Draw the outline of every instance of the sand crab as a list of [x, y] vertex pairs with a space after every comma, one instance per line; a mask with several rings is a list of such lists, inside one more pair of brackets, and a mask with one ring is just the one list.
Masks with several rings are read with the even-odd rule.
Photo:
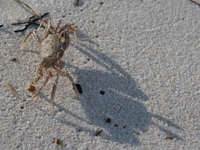
[[33, 34], [35, 39], [40, 45], [40, 54], [41, 62], [38, 67], [37, 74], [37, 78], [31, 82], [30, 81], [29, 87], [30, 87], [39, 80], [40, 80], [41, 76], [46, 78], [42, 85], [36, 91], [33, 96], [28, 100], [31, 100], [35, 98], [46, 84], [48, 81], [50, 77], [56, 77], [56, 79], [52, 89], [51, 97], [51, 101], [53, 101], [55, 94], [58, 81], [59, 75], [62, 76], [68, 77], [76, 93], [79, 95], [79, 92], [73, 79], [70, 75], [66, 72], [61, 71], [64, 66], [64, 62], [61, 59], [66, 49], [68, 48], [70, 41], [69, 33], [74, 33], [76, 39], [76, 33], [77, 27], [73, 27], [73, 24], [66, 24], [62, 27], [60, 29], [61, 21], [62, 20], [59, 20], [57, 25], [54, 29], [51, 25], [51, 19], [49, 18], [44, 18], [41, 23], [39, 29], [42, 25], [44, 22], [46, 25], [43, 35], [43, 39], [41, 40], [37, 34], [37, 30], [32, 31], [23, 39], [22, 44], [24, 43], [31, 34]]

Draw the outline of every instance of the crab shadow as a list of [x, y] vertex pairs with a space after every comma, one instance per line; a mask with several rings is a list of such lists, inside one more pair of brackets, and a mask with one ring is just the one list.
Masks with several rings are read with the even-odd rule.
[[[170, 127], [177, 132], [183, 129], [171, 121], [161, 116], [152, 114], [147, 111], [146, 107], [142, 102], [149, 100], [149, 97], [137, 87], [135, 80], [126, 72], [114, 61], [106, 55], [90, 48], [78, 41], [74, 47], [89, 58], [89, 60], [95, 61], [97, 63], [101, 66], [105, 68], [106, 71], [97, 70], [93, 69], [76, 69], [75, 73], [78, 77], [77, 80], [82, 87], [83, 91], [81, 98], [81, 102], [87, 116], [87, 121], [59, 105], [54, 103], [60, 110], [65, 111], [66, 115], [71, 115], [80, 120], [86, 122], [84, 123], [91, 124], [97, 126], [99, 129], [104, 131], [98, 135], [102, 137], [102, 138], [116, 142], [129, 144], [132, 145], [139, 145], [142, 143], [139, 139], [140, 134], [144, 134], [148, 129], [150, 125], [156, 126], [160, 130], [166, 134], [166, 136], [170, 136], [175, 138], [178, 140], [184, 140], [175, 133], [174, 133], [161, 125], [156, 123], [153, 118], [158, 120], [166, 124]], [[81, 130], [89, 133], [95, 136], [96, 131], [87, 128], [71, 122], [66, 119], [59, 119], [59, 121], [66, 125], [75, 127], [77, 130]], [[93, 45], [92, 41], [90, 41]], [[77, 67], [71, 66], [75, 68]]]

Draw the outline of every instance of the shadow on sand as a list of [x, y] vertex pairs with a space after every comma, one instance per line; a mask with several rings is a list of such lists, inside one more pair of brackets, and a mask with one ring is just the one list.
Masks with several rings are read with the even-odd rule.
[[[100, 135], [102, 138], [116, 142], [129, 144], [132, 145], [139, 145], [143, 142], [139, 140], [138, 136], [148, 130], [148, 126], [153, 125], [163, 132], [168, 136], [174, 137], [178, 140], [184, 140], [176, 134], [172, 132], [168, 129], [154, 122], [153, 118], [158, 120], [177, 130], [184, 130], [174, 123], [167, 119], [160, 116], [149, 113], [146, 108], [142, 101], [146, 101], [149, 99], [147, 95], [139, 89], [138, 90], [137, 85], [133, 78], [127, 73], [116, 63], [106, 55], [102, 53], [88, 47], [80, 42], [77, 42], [74, 47], [89, 58], [90, 60], [94, 61], [103, 67], [106, 68], [106, 72], [98, 70], [85, 69], [81, 70], [77, 68], [75, 73], [78, 77], [77, 79], [82, 87], [83, 89], [83, 93], [81, 96], [81, 102], [89, 121], [83, 119], [72, 112], [55, 103], [53, 104], [61, 110], [65, 111], [66, 115], [71, 115], [76, 118], [89, 124], [93, 124], [103, 130], [103, 131]], [[89, 133], [95, 135], [96, 131], [83, 127], [79, 125], [66, 120], [67, 119], [58, 119], [63, 123]], [[106, 119], [111, 118], [111, 123], [106, 123]], [[104, 91], [106, 94], [100, 94], [100, 91]], [[89, 39], [90, 44], [97, 44], [90, 41]]]

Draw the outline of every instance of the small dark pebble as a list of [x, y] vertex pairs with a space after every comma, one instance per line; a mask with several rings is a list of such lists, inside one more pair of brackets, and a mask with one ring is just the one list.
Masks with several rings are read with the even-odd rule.
[[111, 119], [109, 117], [107, 120], [106, 118], [106, 123], [111, 123]]
[[11, 61], [18, 61], [16, 60], [18, 59], [15, 58], [11, 59]]
[[96, 136], [97, 136], [104, 130], [99, 130], [101, 131], [97, 131], [95, 135]]
[[165, 138], [165, 140], [173, 140], [175, 138], [173, 137], [169, 137]]
[[82, 88], [80, 84], [75, 84], [80, 94], [82, 94], [83, 93]]
[[118, 127], [118, 125], [116, 124], [113, 126]]
[[100, 91], [100, 94], [103, 95], [106, 93], [104, 91]]
[[103, 5], [103, 2], [100, 2], [100, 5]]
[[0, 25], [0, 27], [3, 27], [3, 25]]
[[24, 106], [19, 107], [22, 109], [24, 109]]

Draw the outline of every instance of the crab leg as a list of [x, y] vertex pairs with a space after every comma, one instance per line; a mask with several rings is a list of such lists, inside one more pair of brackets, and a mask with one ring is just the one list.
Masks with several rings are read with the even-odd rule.
[[37, 78], [29, 83], [29, 87], [33, 85], [35, 83], [40, 80], [40, 79], [43, 75], [43, 72], [41, 66], [39, 65], [37, 72]]
[[36, 35], [37, 31], [35, 29], [34, 31], [30, 31], [25, 37], [22, 42], [22, 44], [26, 42], [27, 38], [32, 34], [33, 34], [36, 41], [37, 41], [40, 45], [41, 41], [38, 35]]
[[53, 35], [55, 32], [56, 34], [58, 29], [59, 29], [61, 22], [61, 20], [59, 20], [56, 27], [54, 28]]
[[55, 69], [59, 75], [63, 76], [68, 77], [73, 87], [73, 88], [77, 94], [79, 97], [80, 95], [79, 90], [78, 90], [76, 85], [72, 77], [66, 72], [64, 72], [56, 68]]
[[55, 84], [53, 86], [51, 96], [51, 103], [53, 103], [54, 98], [57, 86], [58, 82], [58, 76], [57, 74]]
[[44, 30], [43, 37], [44, 39], [48, 37], [51, 26], [51, 19], [49, 18], [46, 18], [42, 19], [42, 23], [41, 21], [39, 28], [38, 26], [38, 31], [40, 29], [43, 24], [44, 23], [48, 24], [47, 25]]
[[46, 77], [46, 79], [40, 87], [34, 94], [35, 95], [31, 96], [33, 97], [27, 100], [33, 100], [39, 93], [46, 84], [48, 82], [49, 78], [49, 77], [50, 76]]

